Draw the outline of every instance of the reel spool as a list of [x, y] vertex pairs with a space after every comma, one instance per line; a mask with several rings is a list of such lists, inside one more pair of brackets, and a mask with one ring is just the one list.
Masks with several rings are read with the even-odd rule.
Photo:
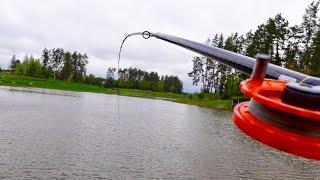
[[269, 57], [264, 55], [257, 55], [256, 59], [256, 63], [250, 79], [241, 82], [240, 88], [243, 93], [250, 98], [249, 102], [241, 103], [235, 106], [233, 116], [234, 123], [246, 134], [254, 139], [274, 148], [296, 155], [312, 159], [320, 160], [320, 90], [319, 86], [313, 86], [301, 83], [290, 83], [280, 80], [264, 79], [265, 74], [269, 59]]

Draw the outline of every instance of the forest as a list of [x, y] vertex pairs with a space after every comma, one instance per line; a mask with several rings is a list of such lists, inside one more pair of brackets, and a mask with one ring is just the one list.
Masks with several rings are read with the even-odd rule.
[[[270, 18], [264, 23], [258, 26], [256, 30], [252, 30], [243, 35], [236, 33], [226, 36], [223, 34], [216, 34], [213, 38], [209, 38], [205, 43], [214, 46], [242, 54], [248, 56], [253, 57], [258, 53], [270, 54], [271, 59], [271, 63], [310, 75], [320, 77], [320, 21], [318, 14], [320, 0], [316, 2], [312, 2], [306, 9], [303, 15], [301, 24], [297, 25], [290, 25], [287, 19], [280, 14], [278, 14], [274, 17]], [[192, 79], [194, 85], [201, 85], [202, 92], [214, 92], [224, 96], [225, 97], [229, 97], [240, 94], [238, 86], [241, 80], [247, 78], [247, 76], [206, 57], [193, 57], [193, 70], [188, 74]]]
[[[54, 79], [66, 81], [82, 83], [99, 86], [102, 86], [106, 88], [117, 88], [149, 90], [163, 92], [182, 93], [183, 89], [183, 82], [176, 76], [161, 76], [156, 72], [149, 72], [139, 69], [130, 67], [129, 68], [120, 69], [117, 75], [115, 68], [107, 68], [106, 77], [97, 77], [92, 74], [86, 76], [86, 66], [88, 63], [88, 56], [75, 51], [73, 53], [60, 48], [55, 48], [50, 50], [46, 49], [42, 50], [42, 55], [40, 59], [35, 59], [32, 55], [23, 57], [23, 60], [19, 60], [15, 55], [12, 56], [10, 66], [12, 73], [22, 76], [28, 76], [49, 79]], [[119, 78], [115, 77], [119, 75]]]
[[42, 56], [41, 59], [37, 59], [30, 55], [31, 56], [26, 55], [21, 62], [14, 54], [11, 59], [10, 66], [13, 73], [23, 76], [30, 76], [42, 78], [51, 78], [55, 79], [62, 80], [77, 82], [84, 82], [86, 75], [86, 66], [88, 63], [88, 57], [86, 54], [82, 54], [76, 51], [72, 53], [68, 51], [66, 51], [61, 48], [55, 48], [51, 50], [44, 49], [42, 52]]

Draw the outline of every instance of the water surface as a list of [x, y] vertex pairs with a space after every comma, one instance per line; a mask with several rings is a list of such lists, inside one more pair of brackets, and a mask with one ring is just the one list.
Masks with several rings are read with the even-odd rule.
[[43, 90], [39, 93], [32, 89], [16, 88], [18, 89], [2, 88], [0, 90], [0, 179], [145, 179], [288, 179], [320, 179], [320, 162], [297, 157], [267, 147], [250, 139], [233, 125], [230, 112], [208, 109], [165, 101], [130, 97], [125, 97], [88, 93], [75, 93], [60, 91]]

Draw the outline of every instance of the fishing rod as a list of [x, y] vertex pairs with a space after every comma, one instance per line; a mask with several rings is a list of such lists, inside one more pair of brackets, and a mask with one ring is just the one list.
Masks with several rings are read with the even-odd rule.
[[[154, 37], [179, 46], [190, 50], [217, 61], [225, 65], [233, 68], [239, 71], [248, 75], [251, 75], [253, 69], [256, 61], [256, 59], [233, 52], [220, 48], [196, 42], [186, 39], [170, 35], [159, 33], [152, 33], [148, 31], [138, 32], [127, 35], [126, 39], [131, 36], [138, 35], [142, 35], [146, 39], [151, 38], [149, 37]], [[270, 78], [279, 79], [283, 79], [292, 82], [299, 82], [303, 81], [305, 84], [316, 85], [320, 85], [320, 78], [314, 77], [298, 72], [282, 67], [272, 64], [268, 64], [268, 67], [266, 71], [266, 76]]]
[[160, 33], [152, 33], [147, 31], [130, 34], [126, 36], [121, 45], [119, 54], [118, 65], [119, 63], [121, 50], [126, 39], [131, 36], [140, 35], [146, 39], [153, 37], [176, 45], [200, 54], [246, 74], [251, 75], [249, 79], [245, 80], [240, 83], [240, 89], [246, 96], [250, 97], [250, 101], [238, 104], [234, 107], [233, 116], [234, 123], [246, 134], [258, 141], [270, 146], [289, 153], [308, 158], [320, 160], [320, 78], [311, 76], [269, 63], [271, 59], [268, 55], [257, 54], [255, 58], [250, 57], [216, 47], [174, 36]]

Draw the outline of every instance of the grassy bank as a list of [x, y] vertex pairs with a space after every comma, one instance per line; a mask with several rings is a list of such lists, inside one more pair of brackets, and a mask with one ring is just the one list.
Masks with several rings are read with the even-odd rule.
[[[90, 85], [71, 82], [55, 80], [51, 79], [43, 79], [31, 77], [22, 76], [18, 76], [10, 73], [4, 72], [0, 72], [0, 85], [8, 86], [23, 87], [33, 87], [51, 89], [55, 89], [72, 91], [83, 92], [89, 92], [109, 94], [117, 94], [117, 90], [115, 89], [101, 87]], [[195, 94], [178, 94], [162, 92], [157, 92], [141, 90], [127, 89], [120, 89], [118, 94], [125, 96], [143, 97], [148, 98], [156, 98], [168, 100], [186, 104], [195, 105], [202, 107], [227, 110], [231, 110], [232, 102], [231, 100], [221, 100], [217, 95], [213, 94], [206, 94], [202, 97], [199, 98], [199, 96]]]

